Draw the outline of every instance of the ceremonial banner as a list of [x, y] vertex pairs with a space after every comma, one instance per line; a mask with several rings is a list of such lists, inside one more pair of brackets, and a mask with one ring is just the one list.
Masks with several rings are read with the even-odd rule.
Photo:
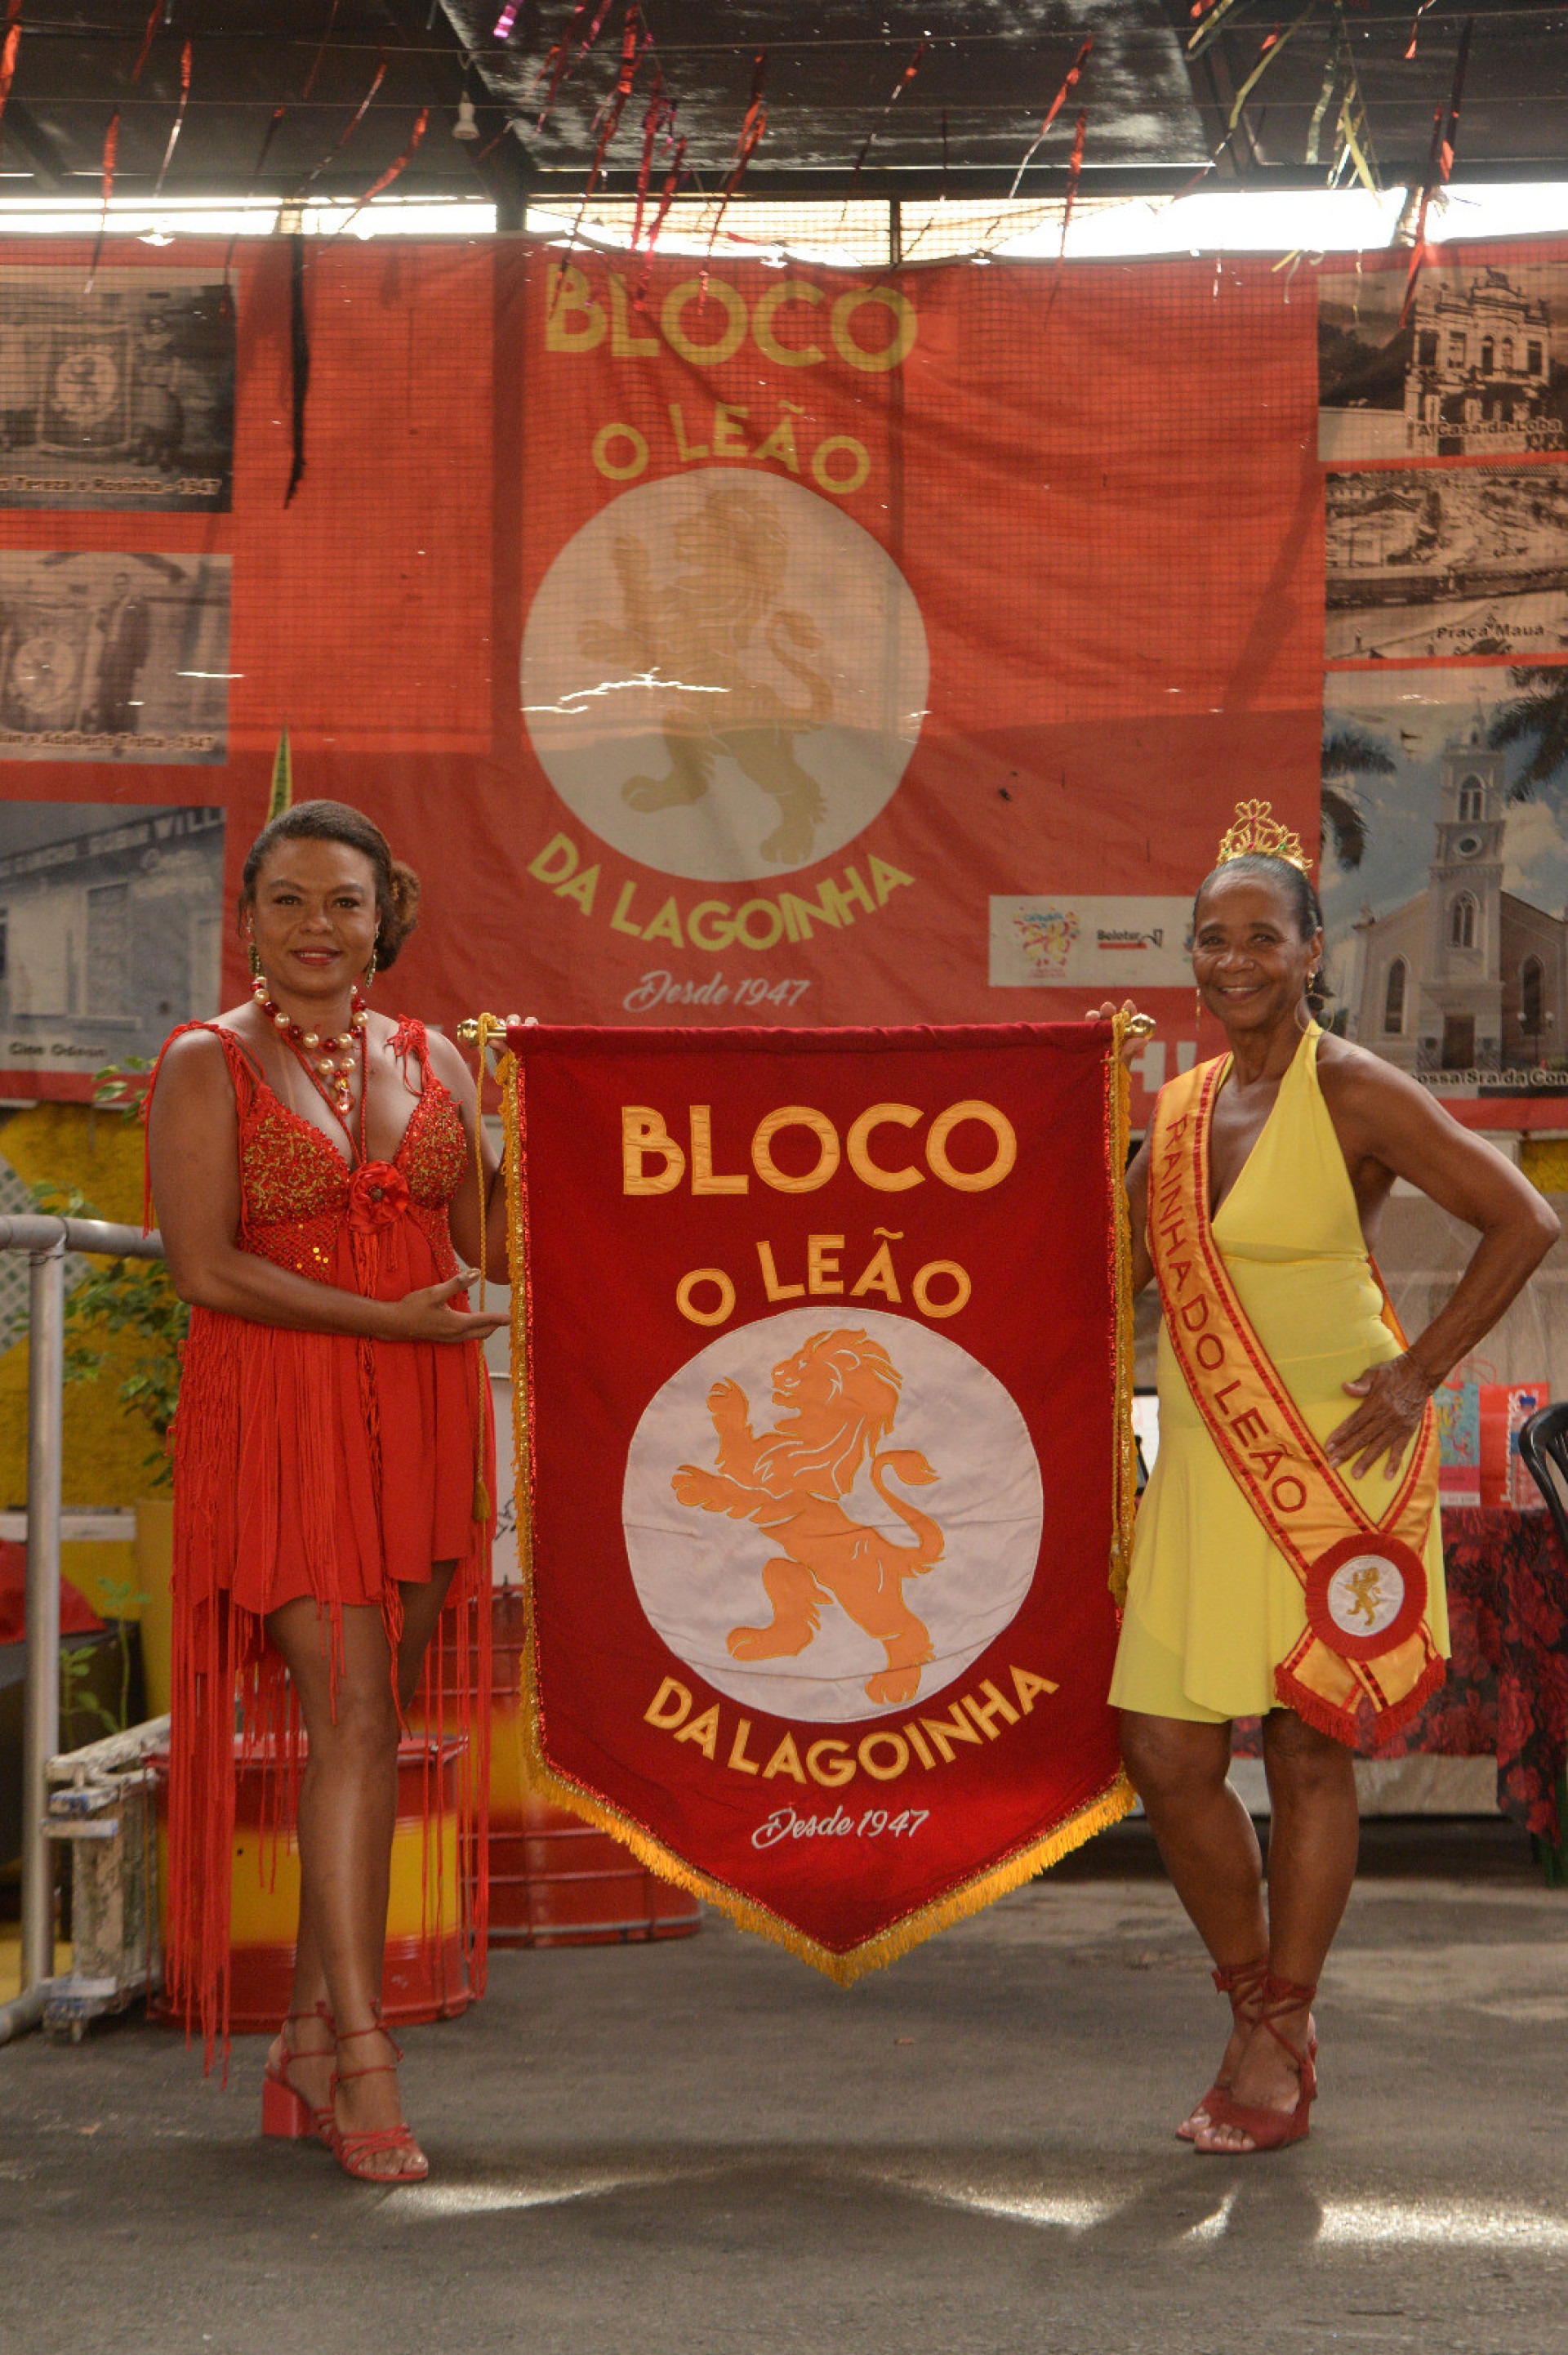
[[531, 1618], [524, 1690], [531, 1771], [543, 1793], [619, 1835], [650, 1863], [845, 1983], [1052, 1863], [1130, 1806], [1107, 1697], [1117, 1631], [1107, 1579], [1130, 1534], [1130, 1328], [1124, 1197], [1127, 1090], [1109, 1023], [945, 1029], [715, 1031], [510, 1028], [503, 1074], [512, 1186], [520, 1553]]

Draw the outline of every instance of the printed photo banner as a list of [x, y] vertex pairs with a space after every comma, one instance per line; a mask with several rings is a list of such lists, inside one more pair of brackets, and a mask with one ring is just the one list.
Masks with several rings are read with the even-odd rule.
[[1107, 1692], [1118, 1624], [1107, 1581], [1130, 1537], [1130, 1309], [1121, 1176], [1128, 1127], [1118, 1024], [763, 1032], [510, 1026], [502, 1073], [511, 1177], [520, 1556], [531, 1617], [524, 1693], [531, 1775], [544, 1794], [620, 1836], [647, 1862], [845, 1984], [1028, 1878], [1128, 1811]]

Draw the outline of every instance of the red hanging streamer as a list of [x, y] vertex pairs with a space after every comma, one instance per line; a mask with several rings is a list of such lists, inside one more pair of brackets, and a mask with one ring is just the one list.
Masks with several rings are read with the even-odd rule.
[[327, 152], [286, 201], [291, 206], [295, 205], [346, 144], [369, 109], [388, 70], [384, 56], [380, 60], [368, 90], [353, 116]]
[[1421, 0], [1412, 22], [1408, 46], [1404, 54], [1405, 61], [1412, 61], [1416, 56], [1419, 27], [1421, 20], [1434, 4], [1434, 0]]
[[394, 163], [387, 166], [357, 201], [335, 234], [342, 235], [362, 209], [396, 181], [409, 163], [419, 145], [428, 126], [430, 110], [425, 106], [418, 114], [408, 144]]
[[101, 218], [87, 282], [87, 291], [90, 291], [95, 280], [105, 237], [115, 174], [120, 124], [120, 112], [117, 107], [111, 115], [106, 133], [101, 165]]
[[[658, 205], [649, 234], [647, 255], [634, 292], [634, 306], [640, 310], [644, 306], [652, 271], [657, 242], [683, 175], [687, 141], [683, 135], [675, 141], [672, 163], [663, 183]], [[670, 119], [673, 122], [673, 111], [672, 107]]]
[[639, 0], [629, 0], [624, 19], [620, 63], [615, 86], [601, 113], [599, 133], [581, 202], [585, 207], [599, 183], [608, 148], [615, 135], [642, 59], [652, 39], [641, 27]]
[[673, 102], [664, 98], [662, 70], [656, 66], [651, 96], [644, 114], [641, 148], [636, 187], [636, 201], [630, 247], [632, 254], [639, 250], [654, 155], [661, 135], [672, 139], [675, 110]]
[[893, 110], [917, 72], [929, 45], [929, 36], [923, 33], [912, 56], [903, 71], [881, 115], [866, 137], [856, 157], [845, 202], [847, 206], [874, 139], [885, 126]]
[[331, 39], [341, 0], [331, 0], [325, 30], [301, 95], [302, 102], [309, 99]]
[[155, 201], [161, 192], [168, 168], [182, 130], [190, 91], [193, 59], [193, 43], [188, 37], [184, 45], [181, 61], [181, 89], [175, 117], [152, 193], [152, 199]]
[[585, 34], [574, 48], [578, 29], [595, 7], [595, 0], [578, 0], [565, 33], [548, 53], [535, 80], [549, 77], [544, 103], [535, 126], [536, 132], [543, 128], [563, 83], [572, 69], [588, 55], [597, 40], [610, 9], [611, 0], [599, 0]]
[[[256, 192], [270, 147], [286, 112], [286, 107], [281, 103], [274, 110], [259, 152], [247, 192], [248, 197]], [[229, 274], [238, 234], [238, 229], [231, 238], [226, 252], [223, 268], [227, 298]]]
[[1422, 186], [1400, 323], [1402, 328], [1408, 318], [1425, 251], [1425, 228], [1431, 198], [1450, 179], [1455, 157], [1462, 94], [1475, 19], [1467, 17], [1458, 42], [1454, 74], [1447, 101], [1436, 107], [1426, 176]]
[[1086, 110], [1081, 110], [1077, 115], [1069, 162], [1067, 182], [1059, 248], [1044, 318], [1049, 322], [1060, 285], [1065, 260], [1068, 229], [1073, 212], [1082, 170], [1086, 132]]
[[1035, 137], [1020, 165], [1009, 193], [1009, 200], [1015, 197], [1025, 173], [1065, 104], [1078, 83], [1093, 47], [1093, 37], [1089, 36], [1083, 43], [1061, 86], [1053, 99]]
[[21, 0], [9, 0], [4, 41], [0, 48], [0, 124], [3, 121], [14, 78], [22, 28], [20, 22]]
[[555, 281], [558, 293], [566, 285], [566, 268], [587, 208], [598, 186], [607, 151], [618, 127], [643, 55], [652, 42], [652, 36], [641, 29], [639, 0], [629, 0], [624, 19], [620, 67], [613, 91], [601, 111], [597, 144], [578, 208]]
[[767, 129], [768, 111], [763, 98], [768, 50], [762, 49], [756, 54], [750, 95], [727, 175], [720, 192], [720, 203], [711, 229], [701, 276], [699, 310], [705, 305], [712, 257], [724, 216]]
[[132, 86], [138, 82], [146, 63], [164, 15], [164, 0], [154, 0], [140, 48], [130, 77]]

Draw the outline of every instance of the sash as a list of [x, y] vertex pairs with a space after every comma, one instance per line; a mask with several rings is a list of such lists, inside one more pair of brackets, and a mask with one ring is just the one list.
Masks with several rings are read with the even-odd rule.
[[[1305, 1593], [1308, 1623], [1300, 1639], [1274, 1672], [1277, 1700], [1337, 1740], [1353, 1742], [1361, 1708], [1369, 1705], [1381, 1732], [1408, 1719], [1442, 1681], [1446, 1669], [1425, 1623], [1427, 1583], [1422, 1551], [1438, 1497], [1436, 1416], [1429, 1403], [1388, 1510], [1375, 1521], [1330, 1463], [1271, 1361], [1243, 1309], [1214, 1239], [1210, 1214], [1210, 1122], [1227, 1060], [1222, 1056], [1182, 1074], [1160, 1090], [1153, 1116], [1148, 1231], [1170, 1340], [1194, 1402], [1226, 1466], [1268, 1536], [1299, 1578]], [[1384, 1323], [1404, 1347], [1404, 1337], [1374, 1263]]]

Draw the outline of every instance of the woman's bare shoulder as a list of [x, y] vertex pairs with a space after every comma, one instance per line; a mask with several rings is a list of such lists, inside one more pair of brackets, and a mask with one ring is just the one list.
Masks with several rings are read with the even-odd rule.
[[219, 1031], [238, 1039], [234, 1014], [244, 1009], [235, 1009], [235, 1013], [220, 1015], [209, 1022], [194, 1024], [172, 1039], [165, 1047], [159, 1062], [157, 1093], [162, 1094], [167, 1088], [179, 1094], [187, 1091], [216, 1093], [219, 1089], [229, 1090], [228, 1059]]

